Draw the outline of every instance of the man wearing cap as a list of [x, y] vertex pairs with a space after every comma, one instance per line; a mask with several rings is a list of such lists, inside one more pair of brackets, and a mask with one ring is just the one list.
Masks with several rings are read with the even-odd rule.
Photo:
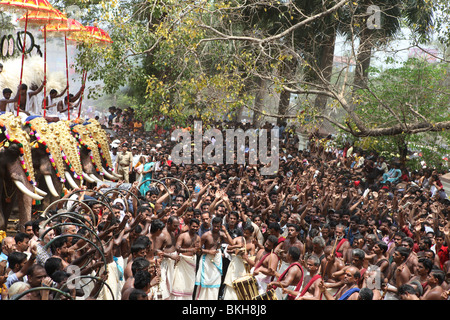
[[120, 140], [116, 139], [111, 144], [111, 149], [110, 154], [113, 166], [116, 167], [115, 164], [116, 164], [118, 148], [120, 144]]
[[132, 171], [133, 157], [132, 153], [128, 150], [128, 142], [127, 144], [126, 142], [122, 144], [122, 148], [121, 150], [117, 155], [117, 159], [115, 165], [115, 172], [117, 172], [117, 174], [122, 176], [124, 181], [129, 184], [129, 176]]

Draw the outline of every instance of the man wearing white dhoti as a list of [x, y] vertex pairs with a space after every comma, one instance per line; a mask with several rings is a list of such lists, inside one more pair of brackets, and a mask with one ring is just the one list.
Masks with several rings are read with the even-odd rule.
[[196, 256], [194, 255], [188, 256], [190, 255], [179, 254], [179, 259], [175, 266], [174, 271], [173, 282], [171, 290], [171, 300], [192, 300], [195, 285], [196, 267]]
[[[254, 230], [253, 226], [249, 224], [244, 227], [243, 232], [244, 235], [233, 239], [233, 247], [229, 245], [227, 250], [232, 251], [230, 264], [229, 264], [224, 281], [225, 287], [223, 296], [223, 300], [238, 300], [238, 296], [233, 286], [233, 281], [248, 274], [250, 270], [249, 260], [254, 257], [256, 248], [253, 242], [253, 238]], [[239, 246], [238, 249], [234, 247]]]
[[196, 300], [217, 300], [221, 283], [221, 279], [223, 270], [222, 267], [222, 254], [220, 250], [217, 250], [215, 255], [207, 253], [202, 255], [199, 262], [199, 268], [196, 275], [196, 280], [195, 284], [197, 285]]
[[170, 291], [172, 300], [192, 300], [195, 286], [196, 268], [197, 260], [196, 254], [200, 249], [200, 237], [197, 233], [200, 225], [199, 219], [193, 218], [189, 222], [189, 228], [188, 232], [185, 232], [178, 236], [177, 241], [175, 246], [178, 253], [177, 261], [174, 268], [172, 285]]
[[217, 300], [221, 283], [222, 271], [222, 253], [220, 249], [222, 243], [233, 244], [233, 240], [225, 227], [222, 223], [222, 219], [219, 217], [214, 217], [212, 221], [212, 226], [211, 230], [203, 234], [201, 238], [202, 255], [199, 262], [199, 266], [196, 277], [197, 292], [196, 296], [196, 300]]

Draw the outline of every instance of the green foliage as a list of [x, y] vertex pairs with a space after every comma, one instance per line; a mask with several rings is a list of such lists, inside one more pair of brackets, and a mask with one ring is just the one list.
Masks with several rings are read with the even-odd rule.
[[[449, 120], [450, 90], [448, 85], [449, 75], [449, 65], [445, 63], [429, 63], [424, 60], [414, 59], [409, 59], [400, 68], [388, 68], [384, 70], [372, 69], [373, 79], [369, 86], [374, 95], [367, 91], [359, 92], [361, 100], [355, 102], [358, 106], [356, 111], [361, 118], [365, 119], [366, 125], [372, 128], [393, 126], [399, 123], [410, 124], [427, 120], [433, 123]], [[393, 136], [359, 138], [358, 144], [367, 149], [372, 149], [378, 152], [383, 152], [388, 158], [397, 157], [407, 161], [406, 154], [402, 153], [404, 149], [420, 152], [424, 161], [431, 165], [437, 165], [442, 162], [442, 158], [448, 151], [448, 143], [450, 139], [449, 131], [431, 132], [416, 134], [404, 134]], [[395, 117], [390, 110], [395, 111]], [[384, 106], [389, 106], [389, 110]]]

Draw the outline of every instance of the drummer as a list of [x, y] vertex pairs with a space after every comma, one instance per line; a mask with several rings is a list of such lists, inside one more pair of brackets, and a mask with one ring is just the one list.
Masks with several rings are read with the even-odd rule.
[[[290, 264], [281, 274], [276, 273], [278, 280], [270, 282], [267, 287], [270, 291], [271, 288], [275, 289], [275, 291], [278, 300], [283, 300], [289, 297], [287, 294], [282, 292], [282, 289], [286, 288], [292, 290], [299, 291], [303, 281], [304, 276], [304, 272], [302, 267], [299, 261], [301, 252], [299, 248], [293, 246], [288, 249], [286, 257], [286, 261]], [[292, 299], [296, 297], [293, 295]]]
[[278, 243], [278, 238], [274, 235], [269, 235], [267, 239], [264, 244], [264, 249], [258, 251], [255, 260], [255, 265], [250, 272], [254, 275], [258, 285], [258, 291], [262, 294], [267, 291], [267, 286], [276, 276], [276, 272], [279, 260], [279, 258], [275, 252], [274, 254], [274, 250]]

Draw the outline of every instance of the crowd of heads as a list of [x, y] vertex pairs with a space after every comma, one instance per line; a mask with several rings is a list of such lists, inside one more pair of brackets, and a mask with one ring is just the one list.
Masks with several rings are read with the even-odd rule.
[[[296, 237], [303, 245], [303, 251], [294, 246], [288, 251], [291, 261], [320, 265], [328, 259], [341, 260], [341, 269], [350, 266], [355, 267], [354, 278], [364, 278], [362, 270], [369, 270], [378, 256], [384, 256], [389, 264], [383, 269], [381, 282], [386, 288], [399, 266], [411, 259], [409, 278], [397, 288], [396, 294], [401, 298], [413, 296], [422, 298], [427, 289], [422, 283], [413, 282], [426, 273], [428, 285], [435, 279], [436, 284], [448, 291], [450, 269], [448, 259], [450, 202], [439, 179], [441, 172], [430, 168], [414, 172], [397, 162], [390, 162], [375, 153], [359, 149], [349, 144], [339, 145], [329, 136], [310, 135], [303, 149], [301, 137], [284, 123], [278, 128], [278, 142], [279, 168], [275, 174], [266, 177], [260, 174], [263, 164], [176, 164], [171, 159], [171, 152], [176, 142], [170, 135], [179, 126], [155, 124], [151, 127], [142, 126], [130, 110], [123, 111], [110, 108], [111, 115], [105, 126], [116, 130], [111, 145], [111, 154], [130, 150], [141, 167], [136, 166], [125, 192], [112, 192], [108, 198], [101, 195], [112, 185], [105, 185], [86, 190], [73, 190], [88, 207], [79, 206], [75, 209], [80, 215], [80, 219], [57, 217], [50, 222], [42, 217], [33, 218], [23, 231], [2, 241], [2, 250], [7, 257], [9, 271], [25, 269], [28, 280], [21, 279], [9, 287], [9, 299], [20, 291], [42, 285], [46, 281], [66, 294], [78, 295], [76, 291], [68, 289], [66, 282], [69, 276], [66, 268], [74, 264], [102, 277], [112, 277], [105, 270], [112, 257], [134, 257], [130, 271], [134, 278], [134, 290], [128, 293], [128, 299], [145, 299], [159, 275], [155, 252], [152, 246], [152, 235], [169, 227], [184, 233], [194, 224], [200, 234], [204, 230], [210, 230], [214, 225], [223, 223], [233, 238], [247, 233], [259, 245], [259, 251], [274, 248], [281, 238]], [[210, 126], [223, 131], [228, 128], [250, 129], [250, 124], [213, 121]], [[94, 288], [87, 298], [93, 299], [108, 296], [107, 290], [98, 280], [98, 288]], [[337, 239], [347, 238], [349, 245], [341, 257], [335, 253]], [[336, 282], [342, 281], [344, 275], [334, 276], [321, 269], [323, 281]], [[362, 285], [359, 298], [371, 301], [375, 292]], [[150, 173], [143, 173], [142, 169], [148, 162], [152, 164]], [[42, 293], [30, 295], [32, 299], [44, 299]], [[50, 216], [56, 216], [62, 209], [49, 210]], [[276, 126], [266, 122], [262, 128], [271, 129]], [[50, 296], [66, 297], [62, 293], [50, 292]], [[94, 248], [101, 242], [105, 253]], [[7, 267], [4, 265], [2, 276], [7, 279]], [[149, 177], [157, 181], [141, 183]], [[36, 262], [27, 264], [31, 255]], [[97, 238], [100, 242], [83, 240]], [[73, 223], [70, 228], [62, 223]], [[123, 182], [118, 182], [116, 187], [123, 186]], [[255, 225], [261, 234], [254, 232]], [[211, 142], [204, 141], [203, 148]], [[90, 235], [91, 228], [97, 236]], [[192, 132], [192, 126], [184, 128]], [[251, 220], [254, 226], [245, 222]], [[51, 229], [56, 224], [62, 225]]]

